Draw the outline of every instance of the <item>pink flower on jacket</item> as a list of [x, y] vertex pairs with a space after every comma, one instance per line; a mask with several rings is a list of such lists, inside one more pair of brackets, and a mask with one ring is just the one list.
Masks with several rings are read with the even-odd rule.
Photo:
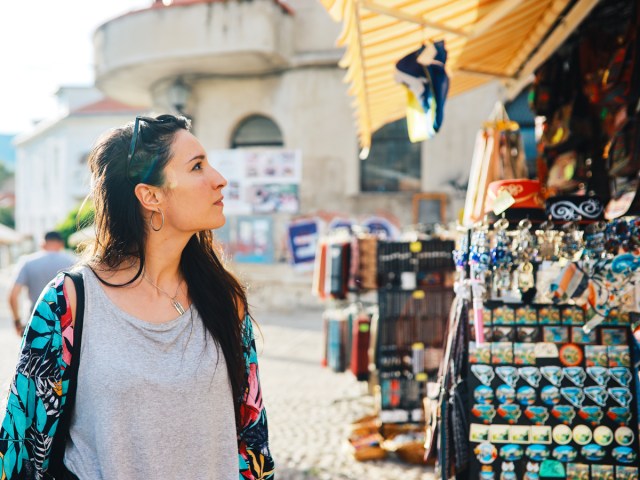
[[243, 426], [245, 427], [256, 422], [259, 418], [263, 407], [262, 395], [258, 378], [258, 373], [257, 364], [253, 363], [250, 366], [246, 396], [245, 402], [241, 406], [241, 417], [243, 420]]

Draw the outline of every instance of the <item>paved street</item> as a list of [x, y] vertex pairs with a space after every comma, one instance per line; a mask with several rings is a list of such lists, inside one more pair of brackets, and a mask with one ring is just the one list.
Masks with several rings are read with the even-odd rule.
[[[258, 334], [258, 349], [264, 395], [269, 421], [272, 451], [277, 463], [277, 480], [367, 479], [372, 480], [421, 480], [431, 478], [426, 467], [407, 465], [392, 457], [382, 461], [358, 462], [352, 459], [346, 448], [346, 440], [350, 422], [373, 411], [372, 398], [366, 395], [366, 384], [357, 382], [351, 374], [337, 374], [320, 366], [322, 348], [321, 311], [308, 311], [293, 315], [255, 310], [254, 314], [261, 326], [262, 342]], [[6, 302], [8, 275], [7, 271], [0, 271], [0, 393], [3, 400], [17, 357], [19, 340], [13, 332]]]

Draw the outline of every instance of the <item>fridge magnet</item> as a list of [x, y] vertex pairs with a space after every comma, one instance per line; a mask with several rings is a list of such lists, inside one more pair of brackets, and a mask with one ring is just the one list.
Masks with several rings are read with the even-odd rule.
[[589, 464], [573, 463], [568, 463], [566, 471], [566, 480], [589, 480]]
[[602, 419], [604, 415], [602, 408], [598, 406], [593, 406], [584, 406], [579, 409], [578, 414], [579, 417], [586, 422], [594, 426], [598, 425]]
[[490, 386], [492, 381], [495, 376], [494, 370], [491, 366], [485, 365], [471, 365], [471, 371], [481, 383], [485, 385]]
[[539, 369], [535, 367], [528, 366], [526, 367], [520, 367], [518, 370], [521, 377], [530, 385], [537, 388], [539, 385], [541, 379], [541, 375]]
[[481, 442], [489, 440], [489, 432], [490, 426], [481, 424], [472, 423], [470, 426], [470, 436], [469, 438], [471, 442]]
[[586, 366], [597, 366], [608, 367], [609, 365], [607, 353], [607, 347], [599, 345], [586, 345], [585, 347]]
[[[552, 442], [552, 430], [550, 426], [532, 426], [531, 429], [531, 443], [549, 444], [553, 443]], [[512, 428], [517, 428], [516, 426]]]
[[561, 389], [561, 393], [564, 398], [570, 403], [574, 406], [578, 408], [582, 407], [583, 402], [585, 397], [584, 391], [580, 388], [576, 387], [565, 387]]
[[606, 386], [610, 377], [610, 373], [608, 369], [600, 366], [590, 366], [592, 367], [587, 367], [586, 371], [589, 377], [591, 377], [598, 385], [602, 386]]
[[593, 438], [596, 444], [603, 446], [607, 446], [611, 444], [614, 439], [614, 435], [611, 429], [605, 425], [601, 425], [594, 429]]
[[510, 342], [491, 342], [491, 350], [492, 364], [496, 365], [505, 364], [509, 364], [513, 363], [513, 344]]
[[491, 405], [482, 405], [476, 404], [472, 409], [472, 414], [481, 421], [486, 424], [490, 424], [496, 414], [495, 408]]
[[496, 369], [496, 373], [508, 386], [514, 387], [517, 383], [519, 374], [517, 368], [512, 366], [497, 366]]
[[496, 459], [498, 455], [496, 447], [492, 444], [488, 442], [483, 442], [476, 446], [474, 450], [477, 459], [481, 464], [485, 465], [492, 464]]
[[625, 427], [620, 427], [616, 429], [614, 436], [615, 440], [619, 445], [624, 446], [629, 446], [633, 443], [634, 439], [634, 434], [632, 430], [628, 427], [624, 426]]
[[631, 447], [623, 446], [618, 446], [613, 449], [612, 454], [615, 460], [620, 463], [629, 464], [634, 464], [637, 459], [637, 454]]
[[616, 466], [616, 475], [615, 480], [638, 480], [638, 468], [636, 467], [620, 466]]
[[499, 454], [501, 458], [508, 462], [517, 461], [521, 459], [524, 453], [523, 447], [520, 445], [512, 444], [508, 444], [500, 448], [500, 452]]
[[493, 390], [489, 387], [485, 385], [480, 385], [474, 389], [474, 393], [473, 394], [476, 404], [493, 404], [494, 394]]
[[570, 443], [572, 439], [572, 431], [570, 427], [561, 423], [553, 428], [552, 437], [554, 442], [560, 445], [565, 445]]
[[561, 311], [562, 323], [564, 325], [571, 325], [580, 326], [584, 324], [584, 311], [580, 307], [574, 306], [570, 306], [565, 308]]
[[622, 387], [629, 387], [631, 382], [632, 376], [631, 372], [628, 368], [624, 367], [614, 367], [609, 369], [610, 376]]
[[582, 349], [579, 345], [571, 343], [567, 343], [560, 348], [559, 352], [559, 356], [561, 363], [565, 366], [577, 366], [581, 364], [583, 360], [583, 354]]
[[578, 453], [574, 446], [568, 445], [558, 446], [558, 447], [554, 448], [553, 453], [553, 458], [559, 461], [564, 463], [573, 462], [576, 458]]
[[576, 386], [579, 387], [583, 387], [587, 376], [584, 368], [580, 367], [567, 367], [563, 368], [563, 376], [567, 378]]
[[540, 342], [535, 344], [534, 352], [537, 359], [548, 358], [553, 358], [557, 359], [559, 356], [559, 351], [557, 345], [553, 343], [546, 343]]
[[618, 425], [628, 425], [631, 420], [631, 412], [629, 408], [625, 407], [613, 406], [615, 407], [610, 407], [607, 411], [607, 417], [614, 421]]
[[517, 402], [521, 405], [525, 407], [527, 406], [534, 405], [536, 401], [536, 391], [533, 387], [529, 386], [522, 386], [517, 389], [516, 396]]
[[537, 342], [541, 340], [541, 331], [540, 327], [534, 326], [520, 326], [516, 328], [516, 336], [518, 342]]
[[608, 389], [609, 395], [619, 404], [623, 407], [628, 407], [631, 403], [632, 399], [632, 395], [629, 389], [624, 387], [614, 387]]
[[540, 367], [541, 374], [545, 378], [553, 385], [557, 387], [561, 386], [562, 379], [564, 375], [563, 369], [561, 367], [553, 365], [554, 366], [546, 366]]
[[[533, 440], [532, 429], [537, 427], [520, 426], [516, 425], [510, 427], [509, 432], [509, 441], [512, 443], [524, 444], [528, 444], [536, 440]], [[538, 443], [544, 443], [542, 442], [535, 442]]]
[[591, 480], [610, 480], [614, 478], [614, 467], [611, 465], [591, 465]]
[[552, 385], [548, 385], [543, 387], [541, 391], [541, 398], [542, 402], [546, 405], [552, 406], [558, 404], [561, 398], [560, 396], [560, 392], [558, 388]]
[[533, 343], [514, 343], [514, 361], [516, 365], [535, 365], [536, 361], [535, 352]]
[[602, 328], [601, 332], [602, 338], [602, 344], [608, 346], [623, 346], [628, 344], [627, 328]]
[[590, 428], [584, 425], [576, 425], [573, 429], [572, 433], [573, 441], [579, 445], [583, 446], [592, 442], [593, 436], [592, 432]]
[[549, 417], [549, 413], [547, 407], [534, 405], [526, 408], [524, 413], [527, 418], [535, 425], [542, 425], [546, 422]]
[[512, 425], [516, 423], [521, 415], [521, 409], [519, 405], [513, 404], [506, 404], [500, 405], [497, 409], [497, 414], [510, 424]]
[[538, 323], [543, 325], [556, 324], [560, 324], [560, 311], [558, 307], [552, 306], [544, 306], [538, 309]]
[[593, 462], [597, 462], [601, 461], [604, 457], [606, 453], [605, 447], [592, 443], [582, 447], [581, 453], [588, 461]]
[[557, 405], [552, 408], [551, 413], [553, 416], [561, 422], [567, 424], [567, 425], [571, 423], [575, 417], [576, 412], [574, 406], [564, 405]]
[[602, 407], [606, 406], [607, 398], [608, 400], [609, 395], [605, 388], [600, 386], [592, 386], [584, 388], [584, 392], [586, 395], [588, 397], [598, 405]]
[[509, 425], [504, 425], [494, 424], [489, 426], [489, 441], [492, 443], [505, 443], [509, 442]]
[[526, 449], [525, 453], [529, 459], [536, 462], [540, 462], [548, 458], [550, 454], [549, 447], [541, 444], [531, 444]]
[[543, 332], [543, 342], [556, 343], [563, 344], [569, 342], [569, 328], [562, 326], [542, 326]]
[[608, 367], [631, 367], [630, 351], [628, 346], [609, 346], [607, 347], [608, 363]]
[[587, 334], [582, 327], [574, 326], [571, 329], [571, 342], [579, 344], [595, 344], [597, 341], [596, 330], [592, 330]]
[[496, 398], [500, 404], [511, 404], [515, 402], [516, 398], [516, 394], [515, 389], [511, 386], [506, 384], [502, 384], [496, 388]]

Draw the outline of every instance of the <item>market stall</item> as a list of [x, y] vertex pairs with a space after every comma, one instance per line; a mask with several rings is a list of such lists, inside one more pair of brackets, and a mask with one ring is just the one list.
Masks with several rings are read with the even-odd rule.
[[[455, 252], [457, 274], [451, 311], [443, 330], [440, 372], [429, 375], [425, 388], [426, 452], [437, 458], [439, 478], [513, 479], [517, 478], [638, 479], [638, 362], [640, 234], [640, 144], [638, 130], [640, 83], [639, 46], [640, 8], [637, 1], [407, 1], [321, 0], [335, 19], [344, 22], [340, 41], [347, 49], [343, 62], [354, 97], [364, 157], [374, 131], [387, 122], [406, 116], [411, 130], [406, 88], [391, 73], [398, 61], [414, 50], [419, 58], [427, 48], [444, 40], [450, 97], [493, 79], [503, 80], [508, 88], [507, 102], [527, 87], [531, 109], [541, 120], [536, 169], [527, 171], [511, 150], [518, 127], [499, 111], [482, 127], [470, 171], [463, 224]], [[438, 91], [434, 88], [422, 109], [430, 123], [438, 114]], [[435, 87], [436, 78], [426, 69], [436, 56], [424, 59], [426, 83]]]

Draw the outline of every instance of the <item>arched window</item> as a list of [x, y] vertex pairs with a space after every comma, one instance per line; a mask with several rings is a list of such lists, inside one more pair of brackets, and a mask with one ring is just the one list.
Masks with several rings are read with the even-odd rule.
[[361, 192], [383, 192], [420, 191], [421, 183], [421, 143], [411, 143], [408, 137], [406, 119], [401, 119], [383, 127], [373, 134], [369, 157], [361, 162], [360, 176]]
[[243, 120], [238, 126], [233, 134], [231, 144], [231, 148], [272, 147], [283, 147], [284, 144], [281, 132], [277, 124], [267, 117], [262, 115], [253, 115]]

